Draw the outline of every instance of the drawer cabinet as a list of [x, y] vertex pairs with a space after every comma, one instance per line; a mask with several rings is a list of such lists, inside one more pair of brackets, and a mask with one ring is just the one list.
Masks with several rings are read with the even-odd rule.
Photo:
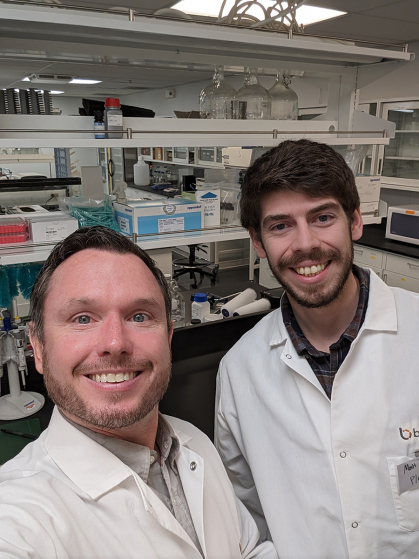
[[386, 270], [412, 278], [419, 279], [419, 260], [414, 259], [396, 255], [388, 253], [387, 257], [386, 266]]
[[354, 259], [355, 263], [364, 266], [373, 267], [377, 269], [382, 269], [384, 262], [384, 257], [385, 253], [371, 248], [354, 244]]
[[382, 273], [384, 274], [383, 280], [390, 286], [397, 287], [405, 289], [414, 292], [419, 293], [419, 279], [414, 278], [386, 270]]

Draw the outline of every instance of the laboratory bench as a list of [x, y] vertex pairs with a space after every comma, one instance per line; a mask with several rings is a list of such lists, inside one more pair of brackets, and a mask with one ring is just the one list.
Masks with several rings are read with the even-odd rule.
[[388, 286], [397, 287], [419, 293], [419, 246], [385, 238], [386, 223], [386, 219], [383, 219], [382, 223], [365, 226], [361, 239], [357, 240], [354, 245], [354, 262], [361, 266], [369, 266]]

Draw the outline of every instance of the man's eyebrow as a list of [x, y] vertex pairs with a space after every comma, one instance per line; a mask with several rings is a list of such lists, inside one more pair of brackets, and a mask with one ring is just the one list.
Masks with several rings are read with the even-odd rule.
[[341, 206], [336, 202], [327, 202], [323, 204], [309, 210], [307, 214], [308, 215], [312, 215], [323, 211], [332, 210], [337, 211], [341, 209]]

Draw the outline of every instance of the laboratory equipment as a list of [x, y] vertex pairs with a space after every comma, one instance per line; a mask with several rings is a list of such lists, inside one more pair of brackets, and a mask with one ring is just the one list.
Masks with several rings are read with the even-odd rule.
[[107, 138], [114, 139], [119, 139], [123, 137], [122, 130], [123, 130], [123, 117], [120, 102], [118, 98], [106, 98], [105, 103], [105, 119], [106, 129], [109, 131], [120, 131], [122, 132], [107, 132]]
[[256, 300], [257, 296], [256, 291], [250, 288], [248, 288], [232, 299], [227, 303], [221, 307], [221, 312], [225, 318], [233, 316], [234, 311], [238, 308], [248, 304]]
[[248, 304], [235, 309], [232, 316], [241, 316], [253, 313], [266, 311], [271, 309], [271, 305], [270, 301], [266, 298], [262, 298], [252, 302]]
[[210, 304], [208, 301], [206, 293], [196, 293], [194, 296], [194, 300], [191, 307], [191, 318], [194, 319], [199, 320], [203, 322], [205, 316], [210, 315]]
[[200, 92], [200, 117], [204, 119], [212, 118], [213, 119], [229, 119], [234, 118], [232, 110], [232, 102], [235, 98], [236, 94], [236, 90], [224, 79], [224, 66], [214, 66], [215, 69], [212, 82]]
[[244, 85], [238, 90], [236, 98], [238, 101], [238, 118], [243, 119], [255, 120], [260, 119], [270, 119], [271, 107], [271, 100], [269, 92], [261, 85], [260, 85], [257, 74], [257, 68], [246, 67], [245, 72]]
[[9, 317], [4, 317], [4, 331], [0, 331], [0, 380], [3, 375], [3, 365], [6, 364], [8, 375], [10, 393], [0, 397], [0, 420], [18, 419], [24, 418], [37, 412], [44, 405], [45, 399], [41, 394], [21, 390], [19, 376], [21, 376], [22, 385], [25, 387], [26, 383], [25, 377], [28, 373], [25, 354], [26, 342], [26, 330], [24, 326], [12, 329], [11, 322]]
[[392, 206], [388, 208], [387, 223], [385, 237], [399, 241], [412, 244], [419, 245], [419, 205], [411, 204], [400, 206]]
[[277, 72], [276, 80], [273, 86], [269, 91], [271, 98], [271, 119], [284, 120], [298, 120], [298, 97], [294, 90], [289, 87], [291, 80], [289, 74], [285, 73]]
[[174, 280], [170, 274], [165, 274], [166, 281], [168, 285], [170, 293], [171, 299], [171, 318], [173, 322], [173, 327], [176, 328], [185, 326], [185, 301], [182, 295], [179, 290], [179, 287], [175, 279]]
[[133, 166], [134, 174], [134, 184], [137, 186], [145, 186], [149, 185], [150, 181], [150, 172], [149, 165], [144, 161], [144, 157], [140, 155], [138, 158], [138, 162]]

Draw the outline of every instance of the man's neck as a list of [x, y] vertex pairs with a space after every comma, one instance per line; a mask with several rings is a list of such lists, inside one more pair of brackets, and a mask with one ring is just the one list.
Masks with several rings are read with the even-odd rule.
[[119, 429], [110, 429], [100, 428], [93, 425], [64, 410], [60, 409], [60, 412], [66, 417], [74, 423], [98, 433], [111, 437], [117, 438], [144, 446], [148, 447], [152, 450], [155, 449], [155, 444], [158, 425], [158, 406], [156, 406], [146, 417], [130, 426]]
[[338, 341], [340, 337], [350, 324], [355, 315], [359, 300], [359, 283], [353, 273], [351, 273], [339, 297], [328, 306], [319, 308], [307, 308], [300, 305], [288, 294], [288, 297], [295, 317], [302, 331], [308, 340], [317, 350], [329, 353], [330, 345]]

